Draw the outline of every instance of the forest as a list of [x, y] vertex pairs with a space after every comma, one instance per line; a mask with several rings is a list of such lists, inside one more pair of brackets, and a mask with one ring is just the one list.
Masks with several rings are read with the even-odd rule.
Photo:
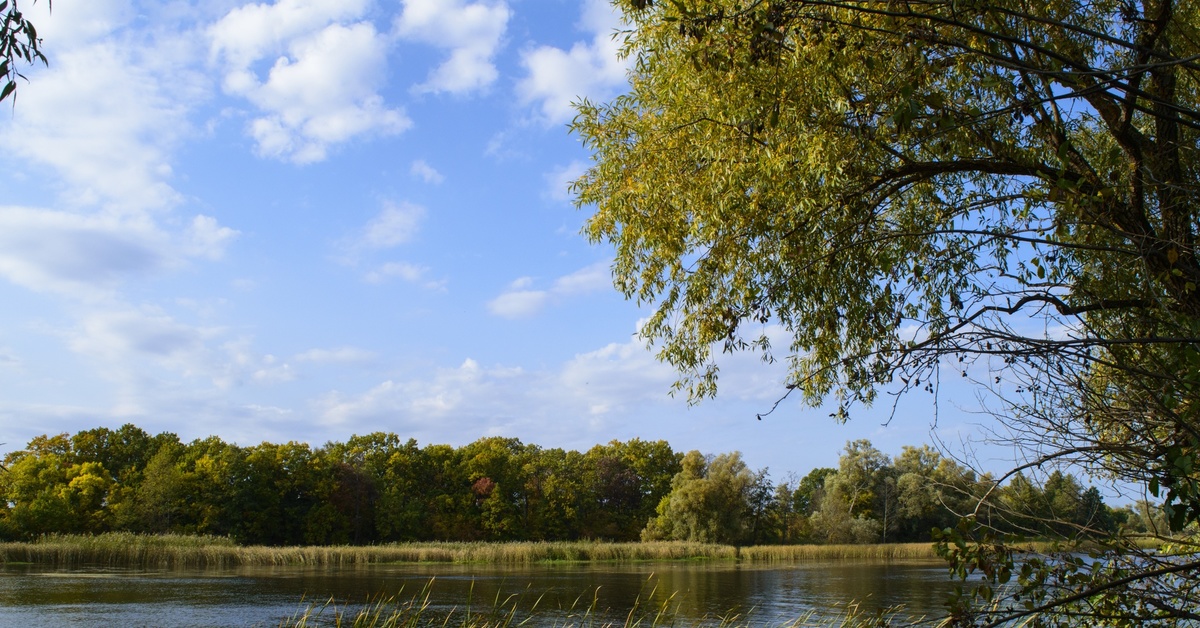
[[[614, 441], [580, 452], [525, 444], [514, 438], [487, 437], [458, 448], [442, 444], [420, 445], [391, 433], [377, 432], [315, 447], [299, 442], [237, 446], [214, 436], [183, 443], [174, 433], [151, 434], [130, 423], [115, 430], [102, 427], [76, 433], [39, 436], [4, 457], [0, 483], [0, 540], [26, 540], [49, 534], [92, 534], [117, 531], [225, 536], [243, 545], [331, 545], [415, 541], [685, 540], [734, 544], [928, 542], [932, 529], [950, 527], [996, 484], [992, 477], [977, 475], [928, 446], [906, 448], [893, 459], [863, 440], [848, 443], [836, 468], [821, 468], [773, 481], [766, 469], [752, 470], [737, 452], [710, 455], [676, 452], [666, 441]], [[1153, 508], [1110, 508], [1095, 487], [1085, 488], [1075, 477], [1055, 471], [1039, 483], [1018, 474], [1006, 483], [981, 515], [998, 528], [1033, 538], [1090, 536], [1155, 525]]]

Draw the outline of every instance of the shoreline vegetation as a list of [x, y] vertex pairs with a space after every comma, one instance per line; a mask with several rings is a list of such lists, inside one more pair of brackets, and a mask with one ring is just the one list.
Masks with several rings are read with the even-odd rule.
[[703, 560], [760, 563], [858, 559], [887, 560], [938, 559], [932, 543], [911, 543], [848, 545], [737, 546], [678, 541], [646, 542], [422, 542], [356, 546], [240, 546], [226, 537], [119, 533], [93, 535], [48, 535], [32, 542], [0, 542], [0, 563], [69, 566], [152, 567], [157, 568], [268, 566], [349, 566], [410, 563], [479, 564], [513, 565], [543, 563], [635, 562]]

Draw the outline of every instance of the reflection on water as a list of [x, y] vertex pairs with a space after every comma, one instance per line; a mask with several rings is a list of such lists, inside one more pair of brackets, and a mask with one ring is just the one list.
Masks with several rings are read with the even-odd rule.
[[634, 606], [649, 611], [665, 607], [674, 612], [677, 626], [713, 623], [734, 614], [752, 617], [755, 625], [777, 624], [812, 613], [832, 617], [846, 601], [855, 600], [870, 609], [904, 604], [908, 615], [937, 614], [951, 586], [942, 563], [935, 561], [876, 562], [839, 561], [777, 566], [738, 565], [726, 563], [654, 563], [623, 565], [539, 565], [520, 567], [445, 565], [381, 565], [353, 568], [242, 568], [222, 570], [177, 570], [51, 569], [36, 566], [8, 565], [0, 568], [0, 626], [169, 626], [173, 627], [274, 626], [301, 610], [309, 602], [333, 599], [341, 603], [357, 603], [382, 596], [417, 597], [428, 586], [431, 612], [465, 608], [490, 609], [499, 602], [525, 610], [536, 604], [542, 625], [561, 625], [570, 612], [593, 608], [593, 618], [608, 618], [620, 623]]

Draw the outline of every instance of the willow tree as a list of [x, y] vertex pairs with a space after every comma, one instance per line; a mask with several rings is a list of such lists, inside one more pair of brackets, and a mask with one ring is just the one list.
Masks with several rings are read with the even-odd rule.
[[26, 77], [18, 70], [19, 66], [40, 62], [45, 65], [47, 60], [41, 49], [41, 41], [33, 24], [29, 22], [19, 8], [16, 0], [0, 0], [0, 102], [13, 95], [17, 87], [17, 79]]
[[[785, 390], [814, 405], [836, 401], [840, 420], [884, 388], [927, 389], [949, 370], [991, 385], [1014, 440], [1028, 447], [1028, 465], [1079, 463], [1089, 472], [1139, 484], [1164, 500], [1173, 533], [1200, 520], [1200, 298], [1196, 235], [1200, 193], [1200, 4], [1195, 0], [823, 0], [617, 0], [625, 16], [624, 51], [633, 62], [628, 93], [603, 104], [582, 102], [573, 129], [595, 156], [593, 166], [574, 184], [580, 206], [594, 208], [585, 232], [615, 247], [614, 280], [624, 294], [656, 309], [640, 332], [681, 375], [676, 385], [697, 400], [717, 393], [717, 352], [745, 350], [788, 365]], [[1087, 576], [1082, 592], [1104, 593], [1107, 606], [1084, 609], [1111, 622], [1195, 617], [1197, 562], [1146, 558]], [[1016, 613], [1078, 612], [1093, 599], [1054, 588], [1059, 573], [1030, 584]], [[787, 346], [773, 346], [766, 331], [777, 324], [791, 336]], [[988, 580], [1009, 578], [1003, 545]]]

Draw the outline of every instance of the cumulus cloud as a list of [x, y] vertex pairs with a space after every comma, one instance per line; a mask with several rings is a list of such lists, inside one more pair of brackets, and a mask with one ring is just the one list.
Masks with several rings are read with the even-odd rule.
[[21, 11], [37, 26], [38, 36], [51, 43], [54, 49], [58, 50], [65, 46], [72, 47], [91, 42], [98, 38], [109, 34], [126, 23], [137, 14], [130, 0], [55, 0], [53, 11], [50, 2], [25, 3]]
[[611, 286], [610, 270], [608, 262], [597, 262], [567, 275], [557, 278], [548, 290], [531, 289], [535, 281], [529, 277], [523, 277], [511, 283], [506, 291], [486, 304], [489, 312], [497, 316], [513, 319], [530, 317], [538, 313], [550, 303], [563, 298], [597, 292]]
[[187, 236], [190, 245], [188, 249], [191, 254], [198, 257], [204, 257], [214, 261], [223, 257], [226, 246], [231, 241], [240, 233], [236, 230], [221, 226], [215, 218], [203, 215], [196, 215], [193, 220], [187, 232]]
[[[273, 4], [254, 4], [234, 9], [209, 29], [212, 55], [226, 63], [223, 87], [227, 93], [243, 96], [262, 112], [249, 123], [249, 134], [255, 139], [259, 155], [303, 164], [324, 160], [330, 148], [361, 136], [399, 134], [412, 125], [404, 110], [387, 107], [378, 91], [387, 75], [387, 38], [369, 22], [361, 19], [368, 5], [367, 1], [335, 2], [307, 0], [281, 0]], [[264, 79], [258, 69], [260, 62], [275, 58]]]
[[69, 335], [69, 346], [75, 352], [88, 355], [112, 364], [128, 364], [138, 359], [148, 358], [154, 361], [188, 373], [205, 370], [201, 365], [206, 362], [206, 341], [221, 333], [219, 329], [197, 327], [181, 323], [165, 313], [151, 309], [126, 308], [92, 312], [83, 318], [80, 323]]
[[452, 440], [468, 441], [489, 434], [535, 438], [538, 443], [573, 441], [585, 447], [625, 431], [646, 437], [646, 425], [637, 423], [648, 417], [676, 417], [686, 403], [667, 394], [675, 372], [658, 362], [640, 341], [631, 340], [577, 355], [554, 369], [533, 371], [498, 365], [486, 366], [469, 357], [456, 367], [430, 369], [411, 378], [390, 378], [355, 395], [333, 390], [312, 402], [321, 423], [346, 431], [357, 429], [378, 429], [378, 425], [437, 442]]
[[610, 97], [626, 84], [626, 72], [632, 62], [619, 56], [620, 41], [613, 36], [621, 26], [620, 17], [606, 0], [587, 0], [578, 28], [591, 35], [591, 40], [575, 42], [569, 50], [548, 46], [541, 46], [522, 52], [521, 63], [527, 75], [518, 82], [516, 90], [521, 103], [536, 105], [544, 122], [548, 124], [558, 124], [570, 120], [575, 114], [572, 103], [584, 97], [602, 99]]
[[395, 28], [398, 35], [408, 40], [417, 41], [449, 50], [449, 57], [430, 73], [426, 81], [413, 89], [419, 92], [464, 94], [482, 89], [493, 83], [499, 74], [492, 60], [501, 44], [511, 12], [504, 1], [484, 1], [467, 3], [463, 0], [403, 0], [404, 9], [396, 20]]
[[185, 103], [201, 99], [203, 79], [172, 59], [172, 55], [154, 48], [155, 43], [133, 45], [112, 39], [56, 51], [51, 67], [39, 71], [20, 93], [21, 105], [12, 112], [12, 124], [0, 126], [0, 138], [9, 153], [27, 161], [49, 165], [63, 176], [67, 199], [74, 205], [101, 205], [126, 212], [171, 207], [181, 198], [168, 182], [172, 175], [170, 152], [188, 129]]
[[556, 380], [563, 392], [586, 404], [588, 414], [602, 415], [655, 401], [663, 401], [677, 375], [670, 367], [658, 361], [644, 343], [636, 339], [623, 343], [613, 343], [597, 350], [576, 355], [562, 368]]
[[[491, 418], [504, 417], [503, 401], [510, 397], [502, 392], [506, 384], [522, 376], [523, 371], [517, 368], [501, 367], [485, 368], [469, 357], [459, 367], [438, 369], [427, 379], [404, 381], [387, 380], [356, 397], [349, 397], [334, 391], [315, 402], [322, 421], [334, 425], [365, 423], [386, 420], [426, 421], [446, 417], [453, 413], [459, 416], [481, 413]], [[489, 397], [494, 401], [490, 408], [480, 402]]]
[[205, 216], [196, 216], [189, 229], [180, 234], [169, 233], [145, 217], [109, 213], [88, 215], [42, 209], [0, 206], [0, 275], [14, 283], [38, 291], [49, 291], [80, 298], [93, 298], [107, 294], [118, 286], [122, 280], [151, 273], [181, 264], [191, 257], [215, 258], [220, 256], [226, 244], [238, 232], [219, 225], [215, 219]]
[[415, 160], [412, 165], [410, 171], [411, 174], [427, 183], [438, 184], [444, 182], [444, 176], [438, 171], [423, 160]]
[[231, 10], [209, 30], [213, 55], [225, 56], [232, 67], [226, 79], [235, 81], [240, 78], [236, 72], [248, 69], [250, 65], [265, 57], [279, 54], [291, 41], [311, 34], [332, 23], [358, 20], [362, 17], [370, 4], [369, 0], [280, 0], [272, 4], [264, 3], [248, 4]]

